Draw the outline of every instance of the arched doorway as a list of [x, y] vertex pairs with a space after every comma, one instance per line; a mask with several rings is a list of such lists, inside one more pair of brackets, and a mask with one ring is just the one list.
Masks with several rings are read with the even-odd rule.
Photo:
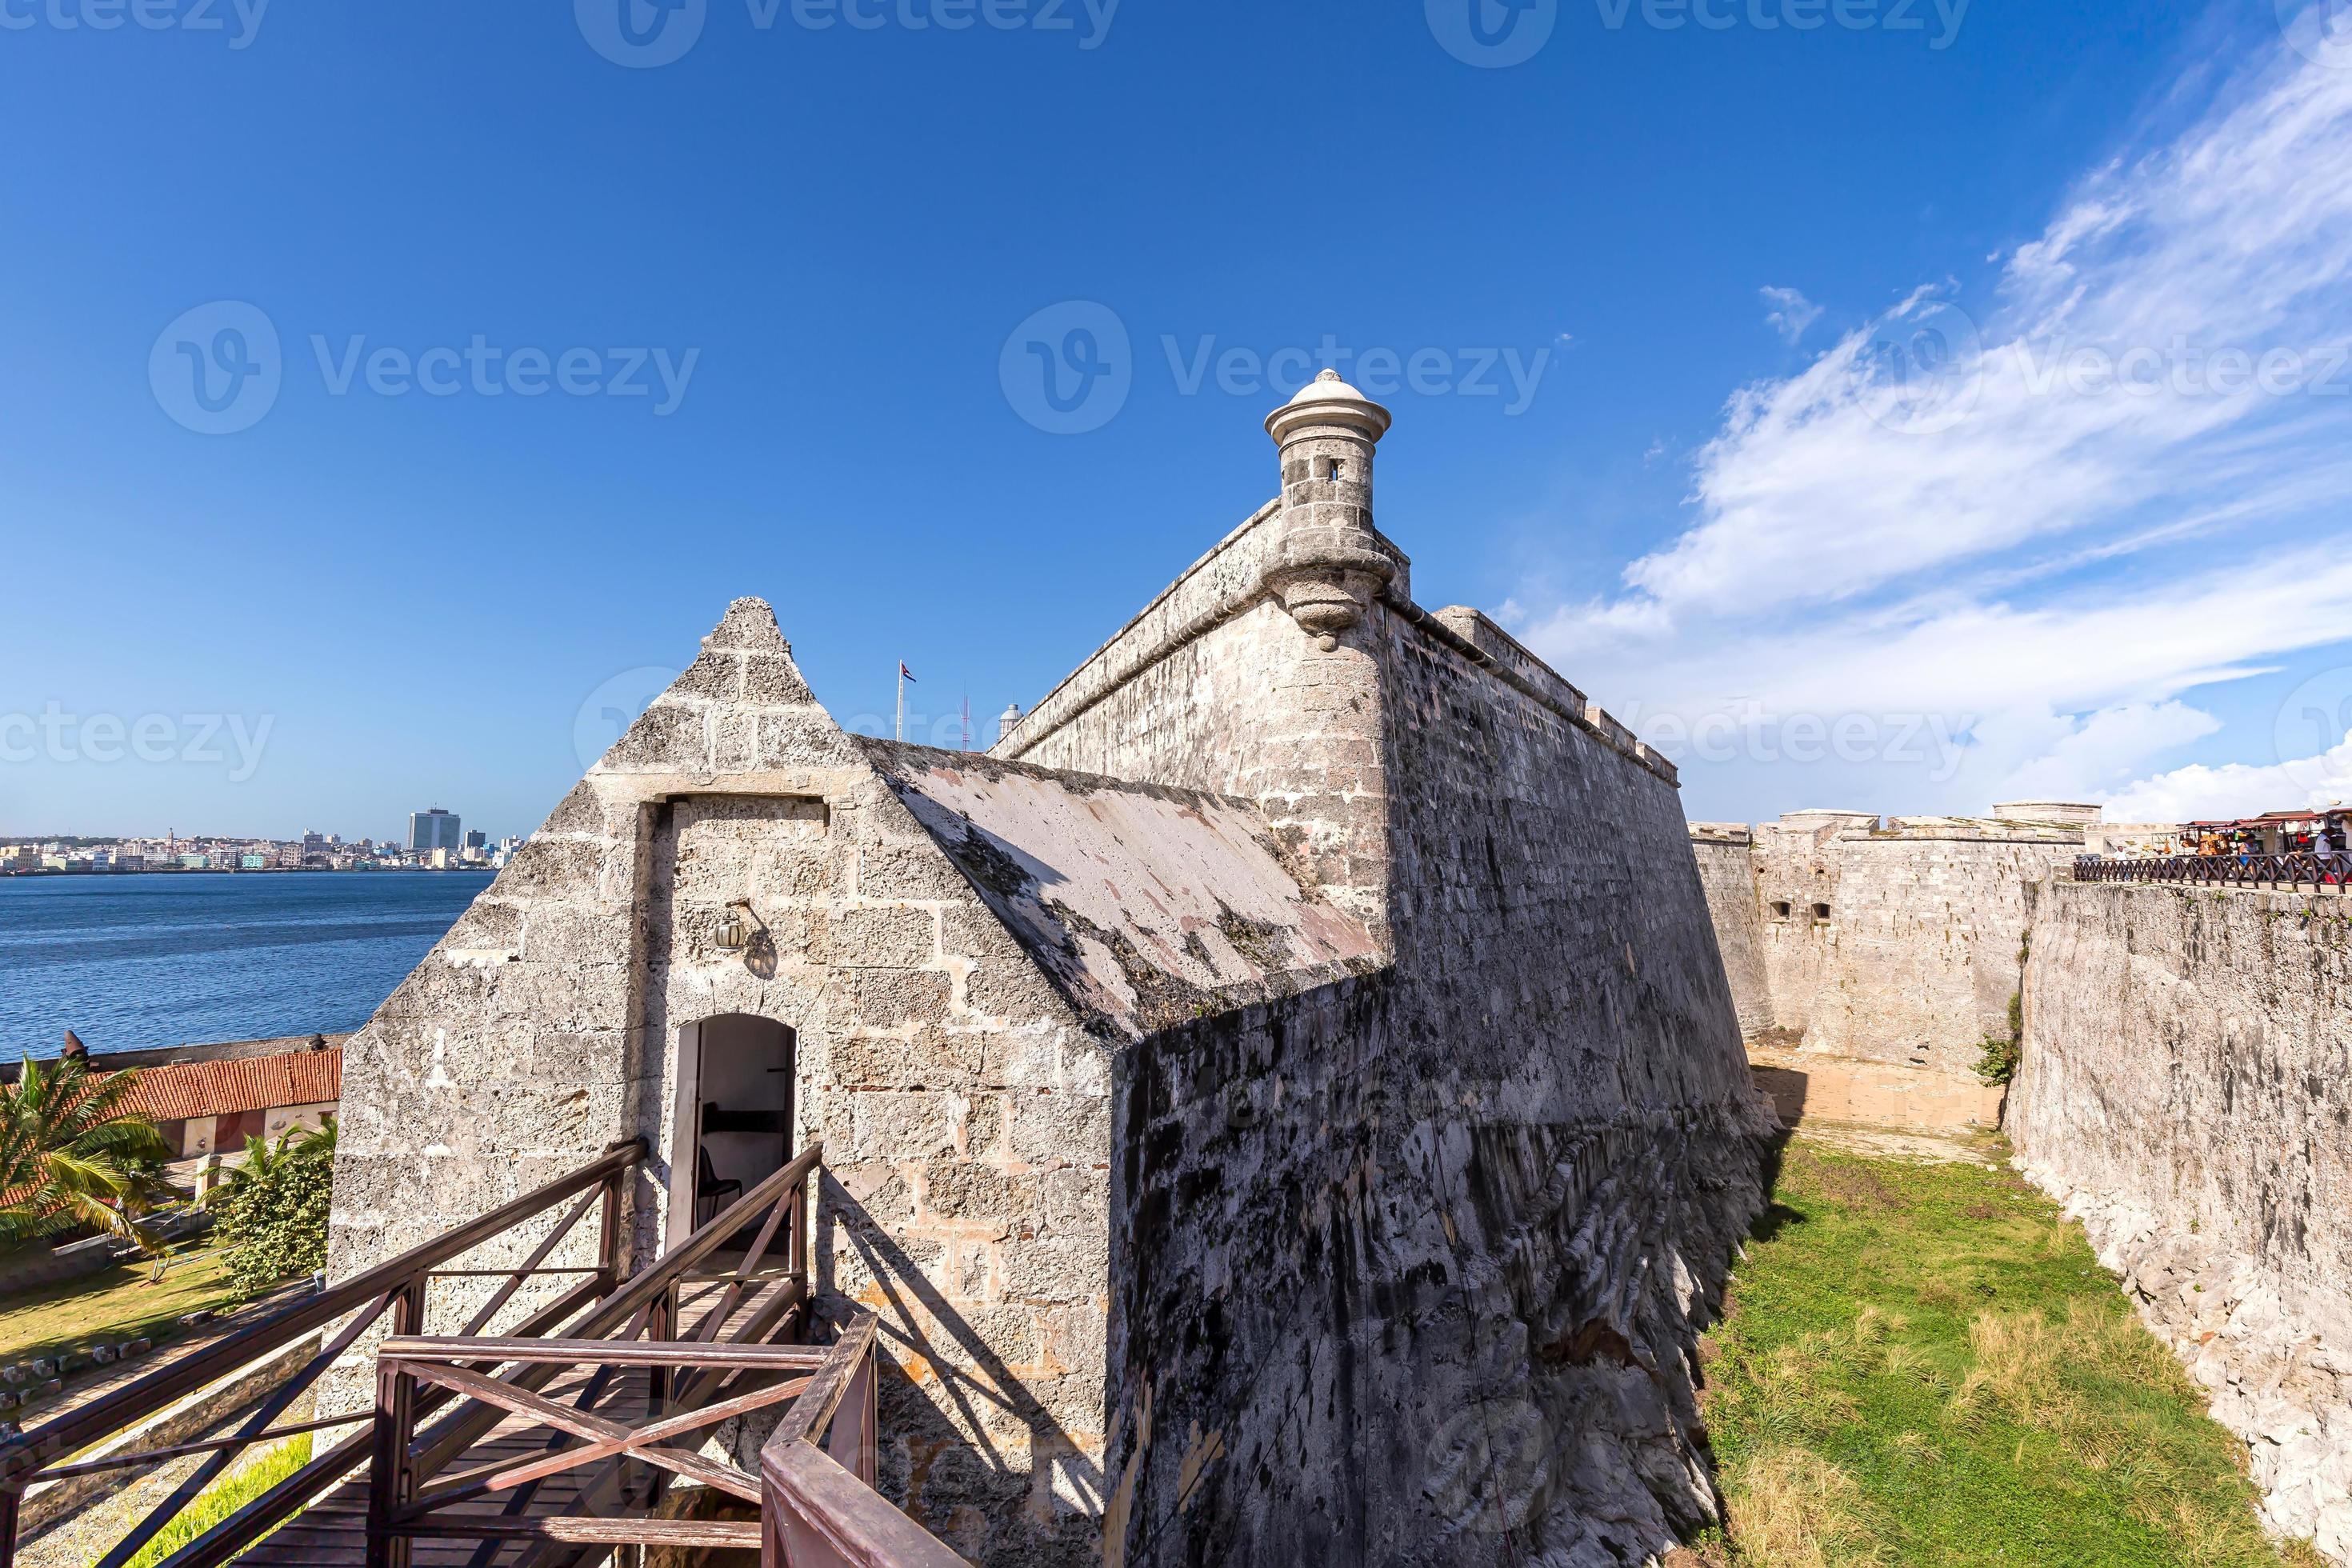
[[795, 1035], [782, 1024], [755, 1016], [730, 1013], [688, 1025], [680, 1031], [673, 1126], [668, 1235], [673, 1242], [690, 1234], [790, 1162], [792, 1156]]

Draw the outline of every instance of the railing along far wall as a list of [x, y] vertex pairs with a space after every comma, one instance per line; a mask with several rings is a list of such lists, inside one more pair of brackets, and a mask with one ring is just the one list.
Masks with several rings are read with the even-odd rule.
[[2344, 893], [2352, 879], [2352, 857], [2339, 852], [2325, 856], [2311, 853], [2240, 856], [2181, 856], [2131, 859], [2088, 856], [2076, 858], [2073, 879], [2081, 882], [2153, 883], [2223, 886]]

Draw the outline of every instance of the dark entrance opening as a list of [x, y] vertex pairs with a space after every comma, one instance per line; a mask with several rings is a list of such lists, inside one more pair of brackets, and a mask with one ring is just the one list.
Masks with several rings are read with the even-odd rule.
[[789, 1027], [750, 1015], [724, 1015], [686, 1026], [679, 1036], [676, 1131], [671, 1177], [670, 1236], [680, 1239], [719, 1214], [792, 1159], [795, 1038]]

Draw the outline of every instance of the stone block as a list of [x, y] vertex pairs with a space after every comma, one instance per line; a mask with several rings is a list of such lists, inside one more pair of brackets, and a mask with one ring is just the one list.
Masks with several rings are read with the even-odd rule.
[[938, 1025], [945, 1023], [950, 1008], [950, 981], [945, 973], [935, 972], [910, 973], [893, 970], [856, 970], [844, 976], [851, 1022], [887, 1029], [911, 1024]]
[[1015, 1093], [1009, 1098], [1012, 1118], [1010, 1142], [1016, 1157], [1034, 1163], [1087, 1165], [1108, 1163], [1111, 1155], [1109, 1102], [1104, 1097], [1054, 1091]]
[[673, 772], [692, 775], [707, 775], [710, 770], [711, 746], [707, 721], [708, 709], [674, 700], [658, 700], [641, 715], [606, 756], [602, 765], [619, 773]]
[[921, 1168], [921, 1213], [928, 1218], [961, 1222], [1003, 1222], [1013, 1218], [1034, 1216], [1038, 1209], [1037, 1177], [1009, 1173], [991, 1165], [963, 1160], [931, 1162]]
[[937, 958], [939, 916], [928, 908], [856, 908], [837, 911], [831, 917], [836, 963], [856, 966], [920, 969]]
[[754, 652], [745, 656], [742, 669], [741, 700], [754, 705], [802, 707], [813, 704], [815, 700], [804, 679], [788, 658]]
[[916, 1161], [943, 1157], [956, 1153], [966, 1103], [961, 1097], [945, 1093], [880, 1091], [854, 1096], [853, 1121], [848, 1153], [852, 1158]]
[[735, 652], [707, 648], [678, 676], [668, 689], [675, 694], [730, 702], [739, 698], [742, 685], [742, 656]]
[[1008, 1239], [1001, 1247], [1002, 1269], [1008, 1295], [1020, 1300], [1058, 1302], [1092, 1301], [1105, 1297], [1109, 1288], [1108, 1243], [1107, 1231], [1091, 1234]]

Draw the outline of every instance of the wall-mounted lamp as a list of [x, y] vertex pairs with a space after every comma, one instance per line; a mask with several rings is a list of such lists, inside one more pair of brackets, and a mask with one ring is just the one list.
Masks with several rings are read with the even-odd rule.
[[726, 918], [716, 935], [717, 946], [722, 951], [733, 952], [744, 951], [751, 943], [757, 931], [763, 929], [753, 913], [749, 900], [736, 900], [728, 906]]

